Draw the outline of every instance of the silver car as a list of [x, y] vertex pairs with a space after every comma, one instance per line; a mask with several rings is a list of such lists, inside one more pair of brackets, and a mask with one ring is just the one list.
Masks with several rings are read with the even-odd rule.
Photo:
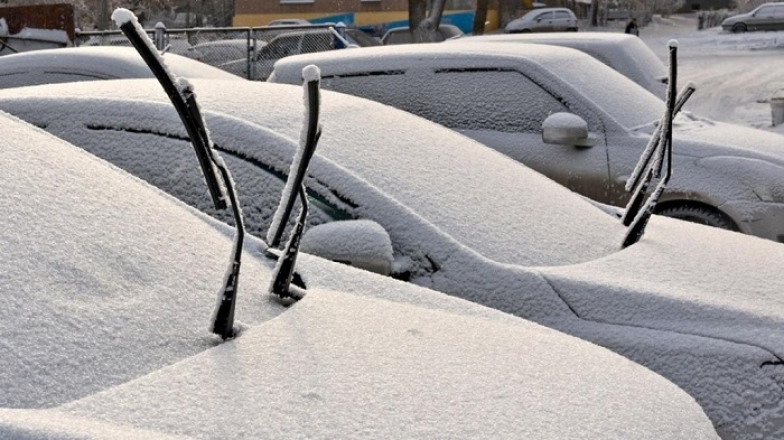
[[[547, 45], [529, 45], [524, 52], [512, 44], [499, 43], [447, 44], [437, 43], [315, 54], [292, 57], [277, 62], [271, 82], [300, 83], [302, 66], [316, 63], [321, 69], [324, 88], [375, 100], [410, 112], [464, 134], [523, 163], [580, 194], [605, 204], [624, 206], [630, 198], [624, 187], [660, 118], [665, 105], [662, 100], [595, 59], [577, 50]], [[657, 213], [784, 242], [784, 136], [683, 114], [674, 123], [674, 177], [657, 206]], [[552, 114], [568, 112], [582, 119], [597, 142], [545, 142], [542, 131]]]
[[578, 24], [577, 19], [573, 12], [566, 8], [542, 8], [531, 11], [519, 18], [508, 23], [504, 30], [508, 33], [546, 32], [578, 31]]
[[784, 30], [784, 3], [767, 3], [758, 7], [751, 12], [730, 17], [724, 20], [721, 25], [724, 31], [730, 31], [736, 33], [751, 31]]

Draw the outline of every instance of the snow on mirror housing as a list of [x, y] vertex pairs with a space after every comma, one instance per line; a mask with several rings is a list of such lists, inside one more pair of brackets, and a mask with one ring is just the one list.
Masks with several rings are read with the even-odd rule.
[[571, 113], [559, 112], [551, 115], [546, 118], [542, 124], [542, 138], [545, 143], [578, 147], [583, 148], [588, 148], [594, 146], [598, 141], [598, 136], [588, 132], [587, 123], [580, 117]]
[[390, 275], [393, 261], [393, 251], [390, 237], [384, 228], [376, 222], [368, 220], [347, 220], [327, 223], [310, 228], [302, 238], [300, 246], [301, 251], [327, 259], [349, 265], [386, 276]]

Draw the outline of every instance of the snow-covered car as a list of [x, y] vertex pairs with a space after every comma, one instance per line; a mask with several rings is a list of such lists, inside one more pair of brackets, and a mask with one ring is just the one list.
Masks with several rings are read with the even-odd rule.
[[[657, 125], [665, 106], [662, 100], [591, 56], [573, 49], [544, 45], [531, 45], [523, 51], [518, 46], [504, 43], [462, 44], [456, 42], [448, 45], [434, 44], [304, 55], [277, 62], [271, 82], [297, 83], [304, 65], [315, 64], [322, 68], [324, 88], [379, 101], [454, 129], [523, 163], [584, 196], [608, 205], [623, 206], [630, 200], [625, 185]], [[657, 208], [657, 213], [784, 242], [784, 137], [774, 133], [708, 120], [683, 112], [677, 117], [673, 135], [674, 175]], [[545, 142], [543, 126], [553, 133], [571, 129], [550, 117], [557, 113], [570, 113], [583, 120], [589, 134], [553, 143]]]
[[240, 335], [224, 342], [206, 331], [234, 231], [95, 156], [1, 113], [0, 193], [6, 203], [0, 221], [0, 275], [3, 297], [0, 325], [0, 439], [357, 438], [530, 438], [649, 439], [716, 440], [717, 436], [704, 413], [689, 395], [653, 372], [604, 349], [556, 331], [458, 299], [302, 254], [297, 267], [309, 294], [289, 308], [267, 296], [274, 263], [263, 254], [264, 243], [251, 237], [245, 246], [241, 287], [236, 309]]
[[[100, 32], [100, 35], [93, 35], [85, 41], [77, 45], [80, 47], [103, 46], [124, 47], [130, 47], [128, 39], [118, 31], [109, 31], [105, 32]], [[167, 52], [181, 55], [185, 55], [192, 50], [192, 46], [184, 35], [173, 35], [165, 34], [165, 41], [167, 48]], [[89, 32], [81, 35], [89, 35]]]
[[521, 17], [511, 21], [505, 26], [505, 32], [510, 33], [551, 32], [563, 32], [565, 31], [574, 32], [578, 31], [578, 21], [572, 10], [565, 8], [537, 8], [527, 13]]
[[722, 21], [721, 26], [724, 31], [739, 33], [750, 31], [777, 31], [784, 30], [784, 3], [773, 2], [762, 4], [750, 12], [729, 17]]
[[[51, 49], [26, 52], [4, 56], [0, 65], [0, 88], [8, 88], [32, 85], [126, 78], [153, 78], [152, 73], [134, 48], [126, 47], [76, 47], [74, 48]], [[176, 54], [166, 54], [164, 56], [169, 67], [176, 75], [197, 78], [207, 78], [228, 80], [241, 78], [205, 64]]]
[[[516, 315], [605, 346], [667, 377], [693, 396], [726, 439], [779, 438], [784, 428], [784, 395], [781, 391], [784, 319], [784, 277], [775, 262], [784, 259], [784, 246], [748, 236], [654, 215], [641, 241], [621, 251], [620, 246], [626, 230], [617, 218], [527, 167], [450, 130], [388, 106], [326, 90], [322, 94], [322, 134], [306, 182], [316, 209], [301, 249], [316, 254], [332, 236], [333, 247], [344, 246], [349, 234], [331, 234], [337, 228], [353, 224], [342, 220], [371, 220], [383, 227], [393, 247], [392, 276]], [[213, 213], [201, 176], [192, 168], [193, 154], [185, 132], [164, 96], [149, 80], [79, 83], [65, 88], [55, 85], [0, 91], [0, 107], [135, 174], [192, 205]], [[246, 82], [228, 85], [219, 81], [193, 80], [213, 141], [232, 171], [243, 199], [246, 224], [252, 233], [264, 237], [301, 134], [302, 95], [299, 86]], [[351, 263], [350, 253], [334, 260]]]
[[196, 44], [187, 52], [184, 55], [190, 58], [196, 59], [204, 63], [214, 66], [241, 59], [247, 59], [248, 55], [252, 56], [257, 53], [259, 49], [267, 44], [265, 40], [255, 40], [255, 47], [253, 46], [254, 42], [249, 42], [247, 38], [238, 38], [236, 39], [225, 39], [212, 41]]
[[569, 33], [531, 33], [510, 35], [506, 34], [492, 34], [462, 38], [460, 42], [471, 43], [512, 43], [516, 44], [531, 43], [568, 47], [579, 50], [588, 54], [629, 78], [650, 92], [660, 97], [664, 97], [666, 91], [667, 69], [658, 57], [640, 38], [628, 34], [608, 32], [590, 32], [581, 34]]
[[[409, 44], [413, 43], [413, 36], [408, 26], [404, 26], [402, 27], [395, 27], [390, 29], [385, 32], [381, 39], [382, 44], [386, 45]], [[433, 34], [436, 42], [459, 38], [464, 35], [463, 31], [457, 26], [448, 24], [440, 24]]]
[[293, 55], [329, 51], [351, 47], [357, 47], [380, 46], [380, 42], [357, 29], [344, 29], [342, 35], [335, 27], [317, 27], [311, 28], [301, 27], [283, 32], [270, 39], [267, 44], [260, 48], [251, 60], [251, 75], [248, 74], [248, 62], [247, 57], [217, 65], [222, 69], [248, 79], [259, 81], [265, 81], [273, 70], [274, 63], [280, 59]]

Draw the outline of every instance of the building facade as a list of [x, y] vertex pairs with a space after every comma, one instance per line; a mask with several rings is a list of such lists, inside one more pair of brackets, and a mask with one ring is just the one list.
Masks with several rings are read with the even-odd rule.
[[[408, 25], [408, 0], [236, 0], [233, 26], [263, 26], [275, 19], [299, 18], [308, 20], [314, 23], [333, 22], [341, 21], [350, 26], [382, 29]], [[442, 23], [454, 24], [466, 31], [471, 28], [474, 14], [474, 0], [448, 0], [442, 19]], [[491, 9], [488, 13], [488, 30], [497, 28], [497, 12]]]

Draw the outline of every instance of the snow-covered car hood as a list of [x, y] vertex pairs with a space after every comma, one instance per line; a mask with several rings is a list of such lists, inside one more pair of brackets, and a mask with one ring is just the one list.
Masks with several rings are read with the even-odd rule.
[[541, 271], [581, 318], [594, 321], [627, 325], [703, 336], [764, 348], [784, 360], [784, 341], [780, 337], [784, 322], [784, 276], [778, 263], [784, 259], [784, 245], [761, 239], [654, 215], [643, 239], [637, 244], [607, 257], [583, 264], [566, 267], [545, 268]]
[[716, 156], [729, 156], [767, 160], [779, 165], [784, 165], [784, 136], [775, 133], [743, 126], [698, 118], [674, 125], [673, 146], [675, 153], [700, 158], [706, 158]]
[[242, 330], [238, 337], [223, 344], [206, 330], [231, 244], [231, 228], [210, 220], [169, 196], [68, 143], [0, 114], [0, 133], [5, 141], [0, 153], [0, 192], [8, 201], [0, 221], [0, 282], [5, 300], [0, 312], [0, 438], [173, 438], [180, 435], [202, 438], [426, 438], [446, 435], [451, 438], [577, 438], [716, 439], [710, 423], [692, 399], [675, 386], [638, 365], [588, 343], [523, 320], [427, 290], [304, 255], [301, 264], [309, 295], [288, 309], [267, 298], [272, 262], [260, 255], [261, 242], [251, 238], [245, 249], [237, 312]]
[[[700, 117], [688, 113], [679, 116], [673, 126], [673, 154], [699, 159], [719, 158], [732, 160], [738, 159], [762, 160], [780, 166], [784, 166], [784, 136], [779, 134], [744, 126], [722, 122]], [[647, 137], [651, 135], [655, 127], [654, 123], [632, 129], [632, 133]], [[726, 171], [733, 173], [731, 165]]]

